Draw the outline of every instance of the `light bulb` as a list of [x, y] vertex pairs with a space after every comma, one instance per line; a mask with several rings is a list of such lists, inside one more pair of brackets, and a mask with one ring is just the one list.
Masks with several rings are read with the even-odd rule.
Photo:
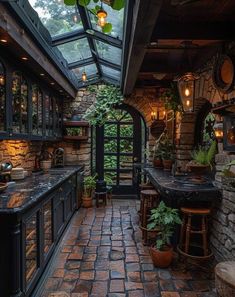
[[87, 76], [85, 70], [82, 74], [82, 80], [84, 83], [87, 79]]
[[77, 15], [74, 15], [73, 18], [74, 23], [77, 23], [78, 21]]
[[190, 100], [187, 100], [186, 102], [186, 106], [189, 107], [190, 105]]
[[186, 97], [190, 96], [190, 91], [188, 87], [186, 87], [185, 91], [185, 95]]
[[4, 76], [2, 75], [0, 75], [0, 85], [3, 86], [4, 86], [5, 82]]
[[98, 12], [97, 10], [98, 24], [100, 27], [104, 27], [106, 23], [107, 13], [107, 12], [102, 9], [101, 8]]

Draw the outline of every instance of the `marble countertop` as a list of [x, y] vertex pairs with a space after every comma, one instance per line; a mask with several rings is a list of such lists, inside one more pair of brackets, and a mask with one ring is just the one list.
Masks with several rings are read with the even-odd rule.
[[187, 200], [194, 201], [210, 202], [214, 200], [220, 199], [221, 193], [219, 189], [214, 185], [213, 180], [207, 177], [205, 182], [201, 184], [196, 182], [191, 182], [190, 176], [172, 176], [170, 172], [164, 171], [160, 169], [150, 168], [145, 168], [145, 171], [153, 185], [157, 188], [161, 195], [167, 198], [175, 199], [179, 202], [183, 202]]
[[43, 173], [35, 175], [30, 176], [25, 179], [20, 181], [16, 181], [14, 185], [9, 186], [6, 191], [0, 194], [0, 213], [13, 213], [24, 211], [28, 208], [37, 203], [43, 196], [57, 187], [72, 175], [77, 172], [82, 170], [83, 166], [76, 166], [72, 167], [70, 166], [66, 166], [62, 168], [53, 168], [47, 173]]

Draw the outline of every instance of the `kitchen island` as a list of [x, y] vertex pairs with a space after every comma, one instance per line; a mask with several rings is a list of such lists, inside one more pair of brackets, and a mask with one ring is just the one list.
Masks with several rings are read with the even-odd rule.
[[0, 288], [1, 296], [8, 297], [13, 297], [30, 296], [47, 265], [60, 239], [62, 234], [76, 209], [80, 206], [82, 174], [83, 167], [81, 166], [52, 169], [47, 173], [31, 176], [22, 181], [17, 181], [16, 184], [8, 188], [5, 192], [0, 195], [0, 232], [1, 236], [0, 255], [0, 279], [5, 281], [0, 281]]
[[160, 194], [162, 198], [169, 206], [178, 208], [183, 205], [197, 206], [204, 205], [210, 205], [217, 201], [221, 198], [221, 193], [219, 189], [213, 184], [213, 180], [209, 177], [205, 177], [203, 181], [195, 180], [192, 176], [188, 175], [182, 176], [172, 176], [170, 172], [159, 169], [149, 167], [144, 169], [144, 170], [150, 181]]

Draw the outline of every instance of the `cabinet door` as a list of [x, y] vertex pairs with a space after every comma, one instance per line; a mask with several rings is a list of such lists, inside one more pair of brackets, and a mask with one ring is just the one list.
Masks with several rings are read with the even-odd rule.
[[44, 259], [46, 258], [52, 246], [53, 242], [52, 223], [52, 199], [47, 202], [47, 203], [43, 205], [43, 211], [42, 209], [43, 217], [43, 249]]
[[56, 239], [61, 233], [63, 229], [64, 221], [65, 223], [64, 208], [64, 200], [63, 193], [61, 190], [61, 194], [55, 196], [54, 199], [54, 206], [55, 204], [54, 211], [54, 233]]
[[24, 254], [25, 264], [24, 263], [25, 271], [25, 278], [26, 288], [28, 288], [36, 273], [38, 268], [38, 252], [39, 248], [38, 239], [39, 238], [38, 233], [38, 213], [35, 213], [25, 221], [25, 246], [24, 250], [25, 256]]
[[35, 136], [42, 136], [43, 128], [43, 108], [42, 110], [43, 102], [43, 95], [38, 85], [34, 84], [32, 86], [32, 135]]
[[73, 187], [71, 187], [71, 188], [65, 195], [65, 205], [64, 203], [65, 209], [65, 220], [68, 221], [73, 211], [73, 207], [74, 193]]

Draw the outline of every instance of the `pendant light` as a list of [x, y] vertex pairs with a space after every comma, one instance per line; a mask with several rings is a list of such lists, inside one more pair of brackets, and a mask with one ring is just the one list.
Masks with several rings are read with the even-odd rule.
[[85, 69], [82, 74], [82, 81], [85, 82], [87, 81], [87, 75], [85, 71]]
[[106, 23], [106, 19], [108, 14], [107, 13], [103, 8], [103, 3], [101, 0], [101, 8], [98, 10], [96, 16], [97, 14], [98, 22], [98, 26], [103, 27], [104, 27]]

